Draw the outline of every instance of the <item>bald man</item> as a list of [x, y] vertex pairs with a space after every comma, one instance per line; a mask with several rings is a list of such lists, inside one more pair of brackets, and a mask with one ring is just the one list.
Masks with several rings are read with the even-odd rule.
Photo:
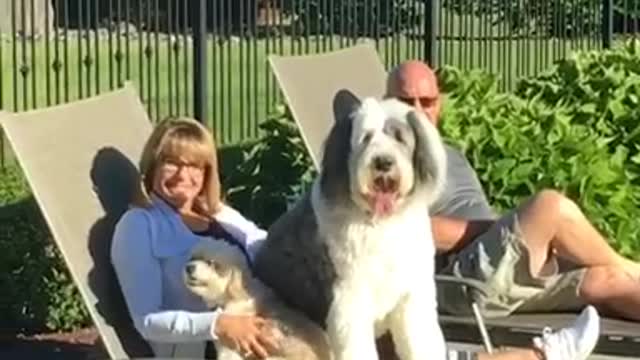
[[[443, 194], [430, 210], [432, 227], [442, 266], [440, 273], [483, 280], [491, 290], [490, 296], [481, 300], [483, 313], [489, 316], [501, 316], [517, 312], [576, 311], [584, 308], [586, 304], [592, 304], [605, 314], [640, 321], [640, 265], [617, 254], [602, 236], [589, 222], [575, 203], [556, 191], [544, 190], [532, 197], [515, 210], [499, 216], [492, 209], [474, 170], [461, 152], [447, 144], [446, 149], [448, 160], [447, 184]], [[438, 125], [442, 100], [434, 71], [421, 61], [409, 61], [399, 65], [389, 73], [386, 97], [394, 97], [425, 113], [434, 125]], [[445, 312], [467, 315], [471, 311], [458, 286], [439, 286], [439, 305]]]

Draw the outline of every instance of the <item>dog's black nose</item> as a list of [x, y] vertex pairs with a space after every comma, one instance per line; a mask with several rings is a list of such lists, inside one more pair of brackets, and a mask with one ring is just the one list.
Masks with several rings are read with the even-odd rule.
[[192, 263], [188, 263], [185, 267], [185, 272], [188, 274], [192, 274], [194, 271], [195, 273], [196, 265]]
[[394, 163], [393, 157], [385, 155], [379, 155], [381, 156], [377, 156], [373, 159], [373, 163], [375, 170], [383, 172], [388, 172], [391, 168]]

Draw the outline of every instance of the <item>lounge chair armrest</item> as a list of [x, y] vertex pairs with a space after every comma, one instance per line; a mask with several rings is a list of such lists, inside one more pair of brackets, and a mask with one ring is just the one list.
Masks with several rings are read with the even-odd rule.
[[481, 295], [488, 296], [486, 289], [486, 285], [482, 282], [477, 280], [466, 278], [461, 278], [449, 275], [435, 275], [436, 282], [448, 283], [452, 283], [457, 284], [463, 287], [466, 287], [473, 292]]

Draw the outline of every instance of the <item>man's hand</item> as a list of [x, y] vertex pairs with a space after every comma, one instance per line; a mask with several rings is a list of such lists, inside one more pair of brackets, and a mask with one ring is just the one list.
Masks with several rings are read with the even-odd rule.
[[255, 356], [262, 359], [267, 357], [271, 354], [278, 350], [279, 346], [273, 335], [273, 329], [267, 320], [256, 316], [232, 315], [222, 313], [217, 319], [214, 330], [215, 334], [225, 346], [234, 349], [245, 357]]
[[490, 220], [465, 220], [451, 217], [441, 216], [432, 216], [431, 221], [432, 231], [434, 238], [436, 248], [439, 253], [445, 253], [454, 251], [458, 251], [464, 247], [479, 235], [487, 231], [496, 221]]

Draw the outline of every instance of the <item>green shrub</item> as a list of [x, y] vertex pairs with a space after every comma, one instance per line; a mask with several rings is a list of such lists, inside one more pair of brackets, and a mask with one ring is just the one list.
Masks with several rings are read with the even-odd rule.
[[587, 113], [564, 101], [544, 102], [538, 95], [524, 98], [513, 94], [501, 94], [496, 91], [495, 79], [483, 75], [460, 73], [452, 69], [446, 69], [442, 77], [447, 87], [456, 86], [460, 91], [450, 93], [443, 113], [442, 131], [446, 139], [461, 148], [476, 170], [492, 204], [499, 210], [504, 211], [512, 208], [539, 190], [546, 188], [557, 189], [578, 203], [590, 219], [613, 243], [616, 248], [628, 256], [640, 256], [638, 238], [639, 230], [632, 220], [640, 215], [639, 188], [634, 183], [637, 175], [630, 159], [637, 151], [612, 142], [611, 136], [606, 136], [593, 124], [597, 119], [586, 119]]
[[3, 331], [23, 331], [66, 330], [76, 328], [89, 323], [88, 313], [82, 302], [50, 234], [36, 203], [30, 195], [29, 188], [21, 172], [15, 166], [2, 170], [0, 185], [0, 250], [0, 312], [0, 322]]
[[[550, 70], [534, 78], [522, 80], [516, 91], [520, 97], [534, 98], [547, 105], [559, 103], [569, 108], [576, 116], [575, 121], [594, 128], [602, 136], [610, 138], [612, 147], [623, 145], [627, 147], [634, 147], [640, 135], [640, 59], [640, 42], [633, 41], [605, 52], [592, 51], [581, 53], [580, 56], [573, 56], [560, 62]], [[634, 163], [634, 173], [638, 170]]]
[[516, 89], [519, 96], [533, 99], [547, 107], [561, 107], [572, 115], [570, 124], [574, 127], [582, 127], [588, 129], [593, 140], [583, 144], [582, 152], [589, 152], [594, 142], [609, 154], [609, 161], [597, 159], [603, 162], [590, 173], [582, 174], [590, 179], [582, 181], [593, 183], [597, 178], [601, 181], [579, 194], [584, 199], [583, 204], [602, 230], [615, 241], [616, 246], [627, 255], [640, 255], [640, 228], [633, 223], [640, 213], [640, 97], [640, 42], [632, 41], [607, 51], [595, 51], [585, 52], [562, 61], [548, 71], [535, 78], [523, 80]]
[[240, 163], [225, 179], [226, 194], [228, 201], [261, 226], [266, 227], [285, 211], [294, 198], [305, 190], [311, 182], [315, 173], [311, 160], [307, 152], [296, 125], [285, 107], [280, 107], [272, 116], [261, 124], [260, 128], [264, 134], [260, 141], [246, 150]]

